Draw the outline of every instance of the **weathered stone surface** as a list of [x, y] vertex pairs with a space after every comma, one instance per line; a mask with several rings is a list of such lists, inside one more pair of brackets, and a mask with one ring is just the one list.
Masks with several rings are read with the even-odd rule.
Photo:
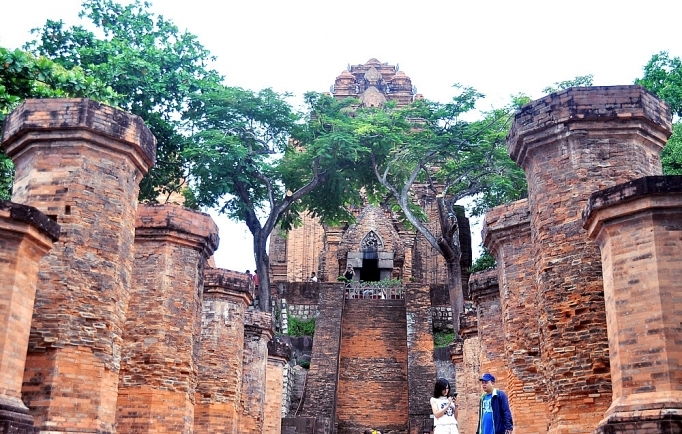
[[291, 356], [291, 349], [285, 341], [278, 339], [272, 339], [267, 343], [268, 352], [267, 361], [266, 384], [266, 404], [264, 407], [264, 413], [263, 434], [268, 433], [279, 434], [281, 431], [281, 423], [282, 419], [286, 414], [286, 410], [283, 406], [284, 370]]
[[204, 293], [202, 302], [201, 339], [197, 357], [198, 375], [196, 391], [194, 423], [194, 432], [208, 434], [215, 433], [236, 434], [238, 426], [238, 415], [241, 396], [244, 342], [244, 320], [246, 308], [253, 302], [252, 279], [242, 273], [220, 269], [206, 268], [204, 272]]
[[339, 366], [339, 356], [341, 348], [341, 339], [342, 317], [344, 302], [344, 284], [321, 284], [321, 288], [318, 307], [320, 312], [315, 325], [315, 338], [310, 368], [308, 373], [307, 384], [299, 416], [310, 417], [327, 418], [334, 422], [336, 416], [337, 382]]
[[535, 280], [538, 286], [542, 366], [546, 376], [550, 416], [550, 433], [586, 432], [595, 427], [611, 401], [611, 390], [600, 258], [597, 246], [587, 238], [580, 216], [590, 193], [643, 176], [661, 174], [659, 153], [671, 131], [671, 116], [667, 105], [639, 86], [573, 88], [549, 95], [522, 108], [516, 116], [507, 140], [511, 156], [525, 171], [528, 182], [531, 225], [532, 255], [535, 260]]
[[[503, 321], [497, 270], [493, 269], [472, 274], [469, 283], [469, 290], [473, 301], [477, 309], [478, 334], [480, 346], [480, 372], [472, 373], [477, 380], [485, 372], [493, 374], [496, 378], [496, 387], [506, 390], [508, 373], [506, 363]], [[480, 394], [480, 383], [478, 385]]]
[[0, 200], [0, 373], [0, 433], [34, 433], [33, 418], [28, 413], [28, 409], [21, 400], [21, 389], [29, 337], [40, 260], [59, 238], [59, 225], [33, 207]]
[[513, 203], [497, 207], [489, 211], [486, 215], [483, 227], [483, 243], [496, 258], [501, 298], [502, 316], [504, 332], [505, 358], [508, 370], [507, 391], [515, 425], [523, 432], [534, 433], [546, 430], [548, 420], [547, 395], [541, 372], [541, 368], [537, 300], [538, 294], [534, 279], [534, 259], [531, 254], [530, 217], [528, 201], [524, 199]]
[[86, 99], [26, 100], [5, 119], [3, 130], [3, 148], [14, 161], [16, 173], [12, 200], [33, 206], [61, 225], [61, 238], [41, 262], [22, 395], [39, 427], [48, 431], [75, 430], [113, 432], [122, 329], [129, 297], [135, 212], [140, 179], [155, 160], [155, 140], [140, 118]]
[[653, 176], [635, 180], [592, 194], [584, 215], [584, 224], [589, 236], [595, 239], [601, 249], [613, 390], [613, 401], [598, 429], [599, 433], [642, 432], [682, 432], [682, 330], [679, 319], [682, 308], [682, 264], [682, 176]]
[[151, 433], [160, 430], [179, 433], [193, 433], [195, 396], [198, 370], [196, 357], [199, 350], [204, 268], [206, 262], [218, 245], [218, 228], [210, 216], [175, 205], [140, 205], [137, 212], [135, 242], [135, 266], [133, 274], [133, 291], [128, 308], [123, 347], [117, 408], [117, 430], [129, 433]]
[[[406, 432], [409, 408], [408, 403], [408, 367], [406, 309], [404, 300], [355, 299], [345, 301], [342, 328], [336, 412], [339, 434], [349, 434], [361, 432], [369, 426], [384, 431], [395, 430], [399, 432]], [[430, 359], [433, 345], [431, 340], [431, 349], [427, 352]], [[431, 379], [435, 374], [435, 368], [431, 369]], [[313, 353], [313, 363], [317, 359]]]
[[[239, 425], [237, 432], [241, 434], [262, 434], [264, 427], [264, 410], [266, 398], [266, 383], [268, 359], [268, 352], [267, 345], [274, 335], [272, 328], [272, 316], [268, 313], [249, 310], [245, 314], [243, 362], [242, 371], [242, 391], [240, 404]], [[281, 399], [276, 406], [281, 407]]]
[[[406, 332], [407, 346], [407, 374], [408, 396], [408, 434], [420, 434], [423, 424], [431, 418], [430, 399], [433, 393], [433, 386], [436, 376], [434, 349], [433, 327], [431, 314], [430, 291], [429, 285], [419, 284], [410, 284], [406, 286], [405, 297]], [[403, 324], [397, 320], [393, 327], [398, 328]], [[449, 376], [450, 380], [454, 387], [454, 379]]]

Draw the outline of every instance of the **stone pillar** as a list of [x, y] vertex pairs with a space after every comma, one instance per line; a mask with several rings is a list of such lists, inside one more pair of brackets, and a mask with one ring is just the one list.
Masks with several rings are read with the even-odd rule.
[[266, 402], [264, 408], [264, 413], [263, 434], [281, 434], [281, 422], [283, 415], [283, 386], [284, 370], [288, 363], [291, 357], [291, 347], [282, 340], [276, 339], [269, 341], [267, 345], [268, 353], [267, 359], [266, 386]]
[[436, 370], [434, 364], [434, 343], [431, 310], [430, 287], [424, 284], [407, 284], [405, 290], [405, 303], [407, 323], [407, 369], [408, 403], [408, 433], [413, 434], [420, 434], [424, 422], [430, 419], [430, 398], [433, 392]]
[[5, 119], [3, 134], [5, 151], [14, 161], [16, 172], [12, 201], [32, 205], [58, 222], [61, 227], [61, 238], [41, 261], [22, 394], [40, 429], [53, 433], [72, 432], [114, 432], [121, 340], [129, 296], [133, 255], [134, 223], [140, 180], [155, 160], [155, 139], [140, 118], [87, 99], [45, 99], [26, 101]]
[[601, 250], [613, 391], [613, 400], [596, 432], [601, 433], [682, 433], [682, 328], [680, 322], [682, 307], [682, 205], [682, 176], [652, 176], [646, 177], [594, 193], [590, 198], [584, 217], [584, 226], [591, 238], [595, 239]]
[[458, 392], [457, 401], [459, 405], [458, 420], [459, 431], [463, 433], [475, 433], [477, 428], [479, 399], [481, 395], [481, 386], [479, 381], [481, 370], [480, 341], [478, 335], [477, 312], [472, 302], [465, 302], [464, 311], [460, 316], [459, 339], [454, 341], [450, 346], [450, 357], [456, 372], [456, 391]]
[[264, 417], [267, 363], [268, 353], [267, 345], [273, 336], [271, 314], [253, 310], [248, 310], [245, 315], [244, 334], [242, 389], [240, 405], [239, 425], [238, 434], [262, 434], [264, 426]]
[[214, 433], [237, 434], [239, 404], [241, 395], [244, 342], [244, 318], [246, 309], [253, 301], [253, 296], [250, 292], [253, 281], [244, 274], [228, 270], [206, 268], [204, 272], [204, 287], [201, 338], [198, 367], [199, 371], [196, 393], [194, 428], [196, 434], [210, 434]]
[[549, 434], [585, 432], [596, 426], [611, 402], [611, 387], [601, 268], [599, 250], [582, 229], [580, 214], [592, 192], [644, 176], [661, 173], [660, 152], [671, 131], [671, 117], [667, 105], [640, 86], [615, 86], [611, 87], [578, 87], [555, 93], [527, 105], [517, 114], [507, 139], [511, 157], [522, 167], [528, 180], [531, 235], [535, 265], [535, 278], [538, 288], [541, 359], [546, 378], [550, 417]]
[[508, 366], [507, 392], [515, 424], [520, 432], [537, 433], [546, 431], [548, 422], [547, 395], [541, 372], [537, 304], [537, 291], [533, 276], [534, 259], [531, 255], [530, 218], [527, 199], [494, 208], [486, 214], [483, 230], [483, 243], [496, 258], [501, 298], [502, 318], [504, 333], [505, 356]]
[[33, 425], [34, 421], [21, 399], [21, 389], [26, 358], [40, 260], [53, 247], [53, 243], [59, 239], [60, 226], [35, 208], [6, 201], [0, 201], [0, 373], [0, 434], [8, 433], [21, 434], [39, 432]]
[[210, 216], [175, 205], [140, 205], [137, 215], [135, 241], [135, 266], [133, 276], [133, 294], [130, 300], [125, 330], [116, 418], [118, 431], [122, 433], [151, 433], [156, 432], [193, 433], [194, 404], [197, 373], [196, 354], [199, 348], [204, 265], [218, 245], [218, 228]]
[[[504, 342], [504, 330], [502, 322], [502, 314], [498, 281], [497, 270], [493, 269], [472, 274], [469, 281], [469, 288], [471, 297], [477, 309], [477, 321], [480, 346], [480, 372], [476, 373], [475, 381], [478, 381], [481, 375], [487, 372], [493, 374], [496, 378], [496, 387], [505, 390], [508, 370], [506, 360]], [[481, 386], [479, 382], [479, 391]]]

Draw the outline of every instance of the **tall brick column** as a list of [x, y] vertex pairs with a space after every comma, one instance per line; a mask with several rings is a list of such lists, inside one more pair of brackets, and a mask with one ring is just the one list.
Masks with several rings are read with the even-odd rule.
[[248, 310], [245, 315], [244, 334], [244, 342], [242, 376], [242, 390], [240, 406], [239, 425], [237, 432], [241, 434], [262, 434], [264, 426], [264, 413], [266, 398], [266, 379], [268, 352], [267, 344], [273, 337], [271, 314], [253, 310]]
[[595, 193], [591, 196], [585, 214], [585, 228], [601, 249], [613, 390], [613, 401], [598, 429], [597, 433], [682, 433], [682, 329], [680, 322], [682, 313], [682, 176], [653, 176], [642, 178]]
[[275, 339], [268, 342], [267, 346], [268, 350], [266, 380], [266, 402], [264, 408], [264, 413], [263, 434], [281, 434], [281, 422], [283, 415], [283, 382], [284, 370], [290, 360], [292, 349], [288, 344], [281, 340]]
[[194, 424], [195, 434], [210, 434], [214, 433], [237, 434], [238, 423], [237, 419], [241, 394], [244, 344], [244, 320], [246, 308], [253, 302], [253, 296], [250, 292], [252, 280], [242, 273], [220, 269], [206, 268], [204, 272], [204, 287], [202, 319], [201, 341], [198, 358], [198, 381], [196, 389], [196, 400]]
[[135, 242], [135, 266], [133, 274], [133, 293], [130, 300], [125, 328], [116, 419], [119, 433], [153, 433], [157, 432], [188, 433], [193, 432], [194, 404], [197, 375], [196, 355], [199, 348], [204, 265], [218, 245], [218, 228], [209, 215], [174, 205], [140, 205], [137, 212]]
[[531, 255], [530, 219], [528, 201], [524, 199], [510, 204], [497, 207], [491, 210], [486, 214], [483, 230], [483, 243], [496, 258], [501, 298], [502, 316], [504, 335], [505, 357], [508, 367], [507, 392], [517, 432], [525, 433], [538, 433], [547, 430], [548, 414], [546, 388], [542, 380], [539, 349], [539, 333], [537, 319], [537, 291], [534, 279], [534, 259]]
[[155, 139], [140, 118], [87, 99], [56, 99], [52, 100], [27, 100], [5, 119], [3, 134], [5, 151], [13, 160], [16, 168], [13, 201], [33, 206], [57, 221], [61, 227], [61, 238], [41, 262], [22, 395], [40, 429], [53, 433], [70, 432], [114, 432], [121, 340], [129, 296], [133, 255], [134, 223], [140, 180], [155, 160]]
[[53, 242], [58, 240], [60, 228], [58, 224], [34, 208], [6, 201], [0, 201], [0, 434], [10, 433], [19, 434], [38, 432], [34, 425], [34, 421], [21, 399], [21, 389], [26, 358], [40, 260], [53, 246]]
[[459, 334], [461, 339], [455, 340], [450, 346], [450, 357], [456, 371], [456, 391], [458, 392], [457, 401], [459, 405], [458, 420], [459, 431], [463, 433], [475, 433], [477, 428], [479, 399], [481, 395], [481, 386], [479, 380], [481, 372], [481, 348], [478, 334], [477, 313], [476, 308], [472, 302], [465, 302], [464, 311], [460, 316]]
[[524, 106], [516, 116], [507, 140], [511, 156], [524, 170], [528, 181], [531, 222], [532, 257], [535, 261], [535, 277], [538, 288], [541, 358], [547, 382], [550, 416], [550, 433], [586, 432], [596, 426], [611, 402], [611, 388], [600, 257], [598, 247], [588, 239], [582, 225], [580, 214], [591, 192], [644, 176], [661, 173], [659, 154], [671, 130], [671, 118], [668, 106], [640, 86], [572, 88], [553, 94]]
[[433, 328], [431, 310], [430, 289], [428, 285], [420, 284], [408, 284], [405, 291], [405, 303], [407, 323], [407, 368], [408, 402], [408, 433], [413, 434], [422, 434], [422, 427], [429, 418], [431, 413], [429, 400], [433, 393], [433, 388], [436, 378], [436, 371], [433, 360], [434, 345], [433, 336]]
[[508, 370], [504, 342], [504, 330], [502, 322], [502, 313], [498, 280], [497, 270], [493, 269], [472, 274], [469, 281], [469, 288], [471, 297], [477, 309], [477, 321], [480, 346], [480, 372], [476, 373], [475, 380], [478, 380], [483, 373], [488, 372], [496, 376], [496, 387], [506, 390], [507, 386], [506, 382]]

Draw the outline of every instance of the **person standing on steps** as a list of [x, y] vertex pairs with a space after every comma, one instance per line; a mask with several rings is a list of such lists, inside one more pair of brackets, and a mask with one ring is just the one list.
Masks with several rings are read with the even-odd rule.
[[486, 373], [479, 379], [484, 393], [481, 395], [479, 409], [479, 422], [477, 430], [477, 434], [512, 434], [513, 428], [513, 420], [506, 394], [502, 391], [494, 387], [495, 383], [495, 378], [492, 374]]
[[445, 378], [440, 378], [435, 382], [433, 396], [430, 400], [431, 409], [434, 416], [434, 429], [433, 434], [459, 434], [457, 421], [458, 413], [458, 406], [454, 397], [450, 396], [450, 384]]

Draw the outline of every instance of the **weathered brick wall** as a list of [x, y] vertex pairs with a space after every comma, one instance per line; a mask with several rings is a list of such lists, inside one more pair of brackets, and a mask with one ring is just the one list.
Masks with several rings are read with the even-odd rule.
[[324, 248], [324, 230], [317, 220], [305, 214], [302, 219], [302, 225], [288, 232], [286, 241], [287, 263], [287, 282], [304, 282], [308, 280], [312, 272], [320, 273], [319, 254]]
[[128, 433], [147, 433], [159, 430], [181, 433], [193, 432], [194, 407], [197, 376], [197, 356], [201, 331], [201, 304], [205, 263], [218, 245], [218, 228], [210, 216], [175, 205], [140, 205], [137, 212], [135, 243], [135, 267], [133, 271], [133, 290], [128, 307], [122, 352], [117, 412], [117, 430]]
[[479, 380], [481, 371], [481, 346], [477, 331], [477, 313], [471, 304], [465, 306], [465, 311], [460, 317], [460, 335], [462, 339], [454, 342], [450, 347], [450, 356], [456, 372], [456, 380], [457, 402], [459, 406], [458, 418], [458, 428], [461, 433], [476, 433], [478, 421], [478, 407], [481, 394], [481, 388]]
[[[272, 328], [272, 319], [271, 314], [252, 310], [248, 310], [245, 315], [243, 360], [242, 373], [242, 389], [240, 405], [239, 426], [236, 432], [240, 434], [262, 434], [264, 427], [264, 412], [266, 396], [266, 379], [268, 351], [267, 345], [274, 335]], [[276, 404], [279, 408], [281, 400]]]
[[[318, 307], [320, 313], [315, 323], [315, 338], [313, 344], [311, 364], [308, 374], [305, 392], [299, 415], [305, 417], [317, 417], [319, 422], [322, 417], [331, 421], [335, 420], [335, 413], [340, 352], [342, 319], [344, 307], [344, 285], [339, 283], [333, 284], [326, 284], [322, 283]], [[320, 430], [321, 425], [318, 423], [318, 433], [326, 432]]]
[[198, 377], [196, 391], [194, 426], [194, 432], [208, 434], [215, 433], [236, 434], [238, 424], [237, 417], [241, 395], [244, 341], [244, 323], [245, 309], [252, 303], [251, 280], [245, 274], [227, 270], [207, 268], [204, 271], [204, 291], [202, 303], [202, 323], [200, 348], [198, 354]]
[[2, 200], [0, 204], [0, 373], [0, 432], [22, 434], [37, 431], [33, 426], [34, 422], [32, 417], [28, 415], [28, 409], [21, 400], [21, 389], [27, 350], [40, 261], [59, 238], [60, 228], [58, 224], [33, 207]]
[[497, 270], [493, 269], [472, 274], [469, 283], [470, 294], [477, 310], [477, 320], [481, 359], [480, 364], [480, 372], [476, 374], [476, 380], [485, 372], [493, 374], [496, 378], [496, 388], [507, 390], [507, 361], [505, 351], [505, 339], [499, 286], [497, 274]]
[[61, 238], [41, 262], [22, 395], [41, 429], [53, 431], [73, 430], [111, 432], [114, 428], [122, 331], [129, 297], [133, 256], [134, 222], [140, 180], [155, 160], [155, 140], [140, 118], [87, 99], [59, 99], [55, 100], [27, 100], [5, 119], [3, 130], [3, 148], [14, 161], [16, 173], [13, 194], [13, 201], [33, 206], [54, 219], [61, 225]]
[[281, 285], [281, 289], [280, 298], [286, 299], [289, 305], [317, 305], [322, 286], [318, 283], [310, 282], [288, 282]]
[[671, 131], [671, 118], [667, 105], [639, 86], [573, 88], [552, 94], [523, 107], [516, 116], [507, 140], [512, 158], [525, 170], [529, 191], [529, 206], [531, 213], [531, 235], [537, 283], [542, 363], [546, 373], [550, 415], [550, 433], [585, 431], [596, 426], [611, 402], [611, 390], [600, 256], [597, 246], [587, 238], [579, 217], [589, 195], [594, 191], [644, 176], [661, 173], [659, 153]]
[[[359, 299], [357, 300], [346, 300], [343, 314], [337, 401], [337, 412], [338, 434], [354, 434], [370, 427], [385, 431], [406, 432], [408, 416], [408, 370], [406, 310], [404, 300], [389, 300]], [[415, 346], [419, 344], [418, 336], [414, 336]], [[314, 345], [318, 344], [316, 335]]]
[[[407, 350], [408, 409], [408, 433], [413, 434], [421, 434], [421, 430], [424, 423], [428, 419], [431, 412], [430, 405], [430, 398], [433, 393], [433, 388], [436, 378], [436, 369], [434, 359], [434, 352], [433, 329], [429, 285], [419, 284], [410, 284], [406, 286], [405, 299], [405, 310]], [[393, 325], [396, 329], [402, 326], [402, 320]]]
[[594, 193], [590, 198], [585, 216], [585, 227], [600, 246], [602, 257], [613, 391], [613, 402], [596, 432], [603, 433], [643, 433], [682, 432], [682, 330], [680, 326], [682, 266], [682, 176], [668, 177], [659, 176], [643, 178]]
[[264, 415], [263, 434], [280, 434], [281, 430], [281, 421], [284, 414], [283, 408], [284, 368], [288, 366], [288, 362], [291, 356], [291, 349], [285, 341], [277, 339], [268, 341], [268, 352], [266, 374], [266, 404], [264, 407]]
[[533, 433], [542, 432], [547, 429], [548, 413], [546, 388], [542, 381], [539, 342], [538, 312], [536, 307], [537, 289], [535, 285], [533, 268], [535, 259], [531, 256], [530, 217], [528, 201], [524, 199], [513, 203], [494, 208], [486, 214], [483, 230], [483, 243], [496, 258], [501, 298], [502, 314], [504, 329], [505, 355], [508, 368], [507, 392], [517, 431], [521, 433]]

